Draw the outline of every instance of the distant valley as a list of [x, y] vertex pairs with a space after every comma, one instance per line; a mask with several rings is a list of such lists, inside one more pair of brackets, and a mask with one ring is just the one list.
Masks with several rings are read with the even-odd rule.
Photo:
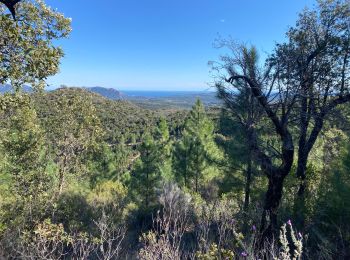
[[[84, 89], [89, 91], [100, 95], [111, 100], [127, 100], [143, 108], [150, 109], [190, 109], [198, 98], [202, 101], [205, 106], [218, 106], [221, 104], [219, 99], [216, 96], [215, 92], [205, 91], [144, 91], [126, 90], [120, 91], [116, 89], [112, 88], [106, 88], [96, 86], [98, 87], [81, 87]], [[0, 93], [13, 92], [12, 87], [7, 84], [5, 85], [0, 85]], [[32, 92], [32, 88], [29, 86], [24, 86], [23, 89], [26, 92]]]

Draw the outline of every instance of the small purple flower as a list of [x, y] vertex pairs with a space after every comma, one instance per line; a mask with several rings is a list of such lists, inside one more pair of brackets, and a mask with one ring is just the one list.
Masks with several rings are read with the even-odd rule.
[[300, 240], [302, 237], [302, 233], [300, 232], [298, 232], [298, 236]]
[[241, 253], [241, 256], [246, 257], [248, 256], [248, 253], [244, 251]]
[[292, 223], [290, 219], [287, 221], [287, 224], [290, 226], [292, 226]]
[[253, 232], [254, 231], [256, 231], [256, 226], [254, 224], [252, 227]]

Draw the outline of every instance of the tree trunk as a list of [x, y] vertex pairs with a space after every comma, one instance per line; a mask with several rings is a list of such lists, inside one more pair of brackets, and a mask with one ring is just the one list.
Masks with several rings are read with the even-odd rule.
[[294, 208], [295, 222], [297, 222], [300, 228], [303, 229], [305, 224], [305, 191], [307, 186], [306, 179], [307, 158], [308, 156], [303, 155], [299, 153], [298, 163], [297, 167], [297, 171], [296, 173], [299, 180], [299, 186], [298, 190], [297, 195], [294, 202]]
[[247, 212], [249, 207], [250, 201], [250, 190], [251, 186], [252, 170], [252, 154], [250, 150], [249, 152], [247, 166], [246, 177], [245, 192], [244, 207], [244, 211]]
[[59, 179], [57, 195], [54, 197], [57, 198], [63, 193], [63, 190], [65, 182], [66, 168], [67, 168], [68, 160], [66, 153], [65, 152], [63, 156], [63, 160], [60, 164], [59, 162]]
[[[301, 90], [301, 101], [300, 118], [299, 129], [300, 133], [298, 145], [298, 155], [297, 170], [296, 174], [298, 179], [300, 180], [300, 184], [298, 192], [298, 196], [303, 196], [305, 189], [305, 185], [304, 183], [306, 175], [306, 167], [308, 154], [307, 149], [307, 137], [308, 129], [310, 121], [310, 101], [308, 101], [308, 96], [310, 96], [309, 90], [310, 92], [311, 86], [307, 83], [309, 82], [308, 78], [308, 74], [303, 74], [303, 82]], [[302, 67], [300, 71], [303, 71]]]
[[146, 200], [145, 205], [146, 203], [146, 207], [148, 210], [149, 202], [149, 191], [150, 193], [149, 188], [150, 185], [149, 180], [149, 175], [148, 170], [147, 168], [146, 175]]
[[59, 187], [57, 197], [58, 197], [62, 194], [65, 180], [65, 174], [63, 170], [60, 170], [59, 177]]
[[325, 113], [318, 116], [310, 134], [309, 138], [307, 140], [306, 133], [308, 131], [302, 131], [302, 135], [300, 137], [299, 141], [298, 154], [297, 169], [296, 174], [299, 181], [299, 186], [297, 194], [294, 205], [294, 213], [296, 217], [295, 222], [296, 220], [303, 230], [305, 223], [305, 204], [306, 206], [305, 198], [306, 194], [305, 193], [307, 187], [307, 183], [306, 174], [308, 160], [310, 152], [314, 145], [316, 141], [323, 126], [324, 116], [325, 118]]
[[306, 175], [307, 163], [310, 152], [314, 145], [323, 127], [324, 119], [326, 115], [326, 111], [323, 111], [323, 112], [319, 114], [315, 120], [315, 123], [310, 134], [308, 139], [307, 140], [306, 134], [307, 130], [304, 130], [302, 135], [300, 137], [298, 150], [298, 154], [297, 173], [296, 171], [297, 176], [300, 180], [300, 184], [298, 192], [298, 196], [302, 197], [304, 194], [306, 186], [305, 182], [306, 180]]
[[188, 157], [189, 157], [187, 153], [187, 150], [186, 152], [186, 156], [184, 161], [185, 165], [184, 180], [184, 186], [187, 188], [189, 188], [188, 183], [187, 177], [188, 173], [188, 166], [187, 161], [188, 163]]
[[299, 196], [303, 196], [305, 191], [306, 185], [305, 181], [306, 179], [306, 174], [307, 162], [308, 154], [307, 156], [304, 152], [300, 152], [299, 150], [298, 157], [297, 170], [296, 174], [300, 182], [299, 186], [298, 195]]
[[261, 220], [260, 233], [261, 237], [260, 238], [260, 247], [267, 241], [272, 241], [278, 230], [279, 230], [277, 217], [278, 209], [282, 197], [283, 187], [283, 182], [286, 175], [280, 174], [271, 174], [269, 178], [268, 190], [265, 196], [264, 209]]

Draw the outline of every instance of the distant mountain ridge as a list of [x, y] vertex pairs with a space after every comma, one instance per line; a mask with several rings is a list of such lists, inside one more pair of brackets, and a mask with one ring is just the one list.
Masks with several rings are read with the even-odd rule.
[[[120, 100], [127, 100], [137, 105], [142, 108], [154, 110], [161, 109], [190, 109], [199, 97], [205, 106], [218, 106], [222, 105], [221, 101], [216, 96], [216, 92], [196, 91], [128, 91], [122, 92], [112, 88], [106, 88], [97, 86], [95, 87], [67, 87], [65, 86], [61, 88], [53, 90], [48, 90], [45, 92], [51, 93], [57, 90], [68, 89], [80, 89], [103, 97], [113, 101]], [[7, 84], [3, 85], [0, 84], [0, 94], [11, 92], [13, 91], [12, 86]], [[34, 92], [30, 86], [24, 86], [23, 90], [29, 93]]]
[[100, 95], [110, 99], [113, 100], [117, 100], [122, 99], [123, 95], [121, 92], [113, 88], [107, 88], [96, 86], [98, 87], [85, 87], [83, 88], [94, 93], [100, 94]]
[[[0, 94], [9, 93], [13, 92], [13, 89], [11, 85], [9, 84], [0, 84]], [[30, 86], [24, 85], [22, 89], [25, 91], [23, 92], [27, 92], [29, 93], [33, 92], [32, 88]]]
[[[97, 87], [81, 87], [84, 89], [94, 93], [99, 94], [102, 96], [112, 100], [117, 100], [122, 99], [123, 95], [121, 92], [113, 88], [107, 88], [101, 87], [95, 86]], [[13, 92], [12, 86], [8, 84], [0, 84], [0, 94], [8, 93]], [[33, 92], [33, 89], [29, 86], [25, 85], [23, 88], [23, 91], [29, 93]], [[53, 90], [48, 90], [48, 92], [52, 91]]]

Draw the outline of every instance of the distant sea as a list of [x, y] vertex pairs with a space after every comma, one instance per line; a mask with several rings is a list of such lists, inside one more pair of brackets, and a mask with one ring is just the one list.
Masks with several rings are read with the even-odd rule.
[[150, 98], [158, 98], [171, 97], [194, 96], [211, 95], [215, 95], [215, 92], [209, 91], [151, 91], [147, 91], [127, 90], [120, 90], [121, 93], [129, 97], [133, 97], [137, 98], [141, 97]]

